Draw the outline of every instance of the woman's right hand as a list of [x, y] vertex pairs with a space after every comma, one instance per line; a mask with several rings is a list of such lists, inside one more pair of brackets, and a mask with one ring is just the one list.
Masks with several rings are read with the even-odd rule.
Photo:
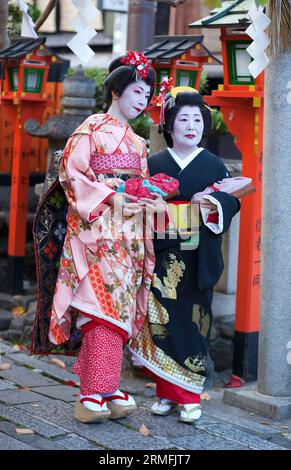
[[[126, 193], [116, 193], [110, 197], [107, 201], [108, 204], [116, 208], [116, 210], [122, 210], [122, 212], [124, 216], [128, 216], [137, 214], [142, 211], [142, 209], [141, 205], [137, 202], [138, 198], [134, 196], [130, 195]], [[131, 202], [127, 202], [128, 199]]]

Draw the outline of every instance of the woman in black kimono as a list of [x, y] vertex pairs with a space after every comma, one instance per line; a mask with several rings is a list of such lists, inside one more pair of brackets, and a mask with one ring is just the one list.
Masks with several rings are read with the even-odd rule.
[[146, 373], [156, 380], [158, 401], [151, 408], [154, 414], [165, 415], [173, 411], [180, 405], [180, 421], [193, 422], [201, 416], [200, 397], [206, 377], [205, 365], [212, 321], [212, 309], [213, 289], [223, 270], [223, 260], [221, 250], [222, 234], [228, 230], [233, 216], [240, 210], [239, 200], [229, 194], [218, 191], [204, 197], [200, 204], [190, 204], [192, 196], [218, 181], [230, 176], [221, 159], [205, 149], [198, 146], [202, 138], [211, 128], [211, 112], [204, 102], [200, 94], [193, 89], [177, 93], [177, 87], [166, 97], [163, 131], [168, 148], [148, 158], [148, 165], [151, 176], [161, 172], [178, 179], [180, 184], [180, 194], [168, 201], [171, 225], [163, 240], [156, 233], [154, 241], [156, 263], [149, 301], [147, 318], [140, 332], [129, 344], [135, 363], [143, 366]]

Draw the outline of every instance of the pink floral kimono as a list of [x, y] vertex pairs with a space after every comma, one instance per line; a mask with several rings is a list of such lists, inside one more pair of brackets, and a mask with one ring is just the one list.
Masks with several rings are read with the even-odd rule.
[[51, 315], [49, 338], [54, 344], [60, 344], [68, 340], [70, 333], [71, 318], [69, 306], [73, 307], [80, 312], [77, 323], [78, 327], [86, 328], [88, 322], [109, 327], [113, 331], [117, 331], [123, 335], [124, 339], [128, 339], [140, 329], [147, 311], [147, 303], [154, 265], [154, 256], [152, 238], [144, 233], [150, 228], [143, 224], [143, 215], [124, 216], [120, 213], [116, 213], [106, 202], [120, 184], [129, 177], [133, 175], [148, 177], [145, 141], [136, 135], [128, 124], [124, 125], [106, 113], [89, 116], [69, 139], [65, 148], [60, 168], [59, 177], [69, 203], [67, 218], [67, 228], [53, 300]]

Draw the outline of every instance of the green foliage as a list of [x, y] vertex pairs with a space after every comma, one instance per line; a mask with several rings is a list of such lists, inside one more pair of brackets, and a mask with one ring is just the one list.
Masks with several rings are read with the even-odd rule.
[[[220, 0], [203, 0], [204, 6], [205, 6], [211, 9], [218, 8], [222, 6], [222, 1]], [[258, 7], [260, 5], [265, 6], [268, 2], [270, 0], [255, 0]]]
[[221, 7], [221, 2], [222, 4], [221, 0], [204, 0], [204, 6], [209, 7], [207, 8], [213, 9], [219, 7]]
[[209, 92], [209, 82], [207, 74], [204, 70], [202, 70], [201, 75], [199, 91], [202, 94], [208, 94]]
[[8, 23], [7, 27], [9, 36], [12, 38], [19, 36], [20, 36], [21, 30], [22, 14], [21, 10], [19, 6], [13, 3], [9, 2], [8, 9]]
[[143, 114], [133, 120], [129, 121], [129, 123], [132, 128], [136, 134], [145, 139], [149, 139], [150, 137], [150, 127], [152, 123], [153, 125], [153, 121], [148, 114]]
[[212, 129], [209, 134], [215, 135], [213, 134], [220, 135], [225, 134], [229, 131], [223, 117], [223, 114], [218, 109], [214, 108], [213, 107], [212, 118]]
[[32, 3], [27, 3], [28, 7], [28, 12], [30, 16], [31, 16], [33, 21], [36, 22], [40, 15], [41, 15], [41, 11]]
[[264, 6], [267, 5], [267, 4], [269, 0], [255, 0], [258, 7], [260, 5]]
[[[8, 5], [8, 33], [11, 38], [20, 37], [21, 33], [22, 12], [18, 4], [16, 4], [10, 1]], [[41, 13], [39, 9], [35, 7], [34, 3], [27, 3], [28, 7], [28, 13], [32, 18], [34, 22], [37, 20]]]

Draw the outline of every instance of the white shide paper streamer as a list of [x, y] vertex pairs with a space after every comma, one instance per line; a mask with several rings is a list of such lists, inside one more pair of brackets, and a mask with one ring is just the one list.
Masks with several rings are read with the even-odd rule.
[[34, 29], [35, 25], [30, 15], [28, 13], [28, 6], [25, 0], [18, 0], [18, 4], [23, 14], [22, 18], [21, 33], [21, 37], [24, 37], [39, 38]]
[[264, 31], [269, 25], [271, 21], [263, 11], [263, 6], [261, 5], [257, 6], [255, 0], [254, 0], [248, 13], [252, 23], [245, 32], [254, 40], [246, 50], [249, 54], [254, 60], [249, 64], [248, 68], [251, 75], [255, 78], [257, 78], [263, 70], [267, 67], [269, 63], [269, 59], [264, 51], [269, 44], [270, 40], [267, 35]]
[[94, 51], [88, 46], [88, 42], [97, 34], [95, 30], [89, 25], [98, 13], [97, 7], [96, 9], [91, 0], [72, 0], [72, 2], [77, 9], [78, 13], [70, 22], [71, 26], [76, 30], [77, 34], [69, 41], [67, 45], [74, 53], [79, 58], [82, 63], [87, 63], [94, 55]]

